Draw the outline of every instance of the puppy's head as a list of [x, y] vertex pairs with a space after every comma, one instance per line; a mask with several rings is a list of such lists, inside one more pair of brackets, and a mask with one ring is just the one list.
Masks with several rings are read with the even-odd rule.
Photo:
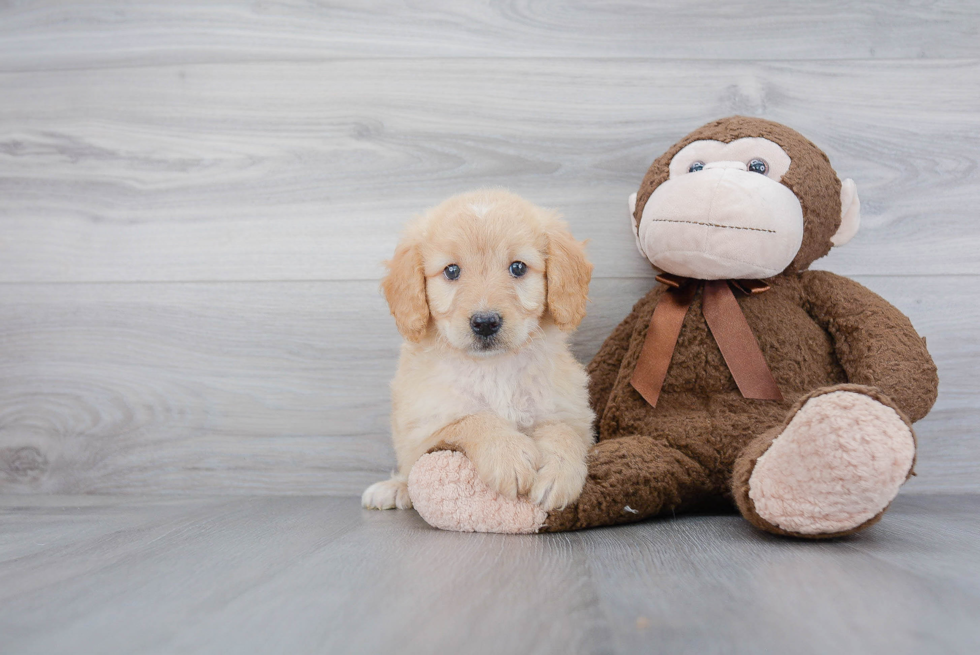
[[540, 208], [511, 193], [500, 190], [484, 190], [452, 197], [411, 222], [388, 265], [389, 272], [381, 284], [400, 333], [409, 341], [419, 342], [432, 331], [452, 347], [475, 355], [490, 355], [519, 349], [541, 331], [542, 323], [551, 322], [563, 331], [572, 331], [584, 317], [592, 266], [586, 259], [583, 245], [575, 240], [557, 214]]

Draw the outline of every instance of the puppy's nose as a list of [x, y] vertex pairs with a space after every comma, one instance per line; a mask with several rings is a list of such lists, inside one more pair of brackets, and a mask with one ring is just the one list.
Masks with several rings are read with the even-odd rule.
[[491, 312], [472, 314], [470, 322], [472, 331], [477, 335], [483, 337], [490, 337], [498, 332], [502, 324], [502, 318], [499, 313]]

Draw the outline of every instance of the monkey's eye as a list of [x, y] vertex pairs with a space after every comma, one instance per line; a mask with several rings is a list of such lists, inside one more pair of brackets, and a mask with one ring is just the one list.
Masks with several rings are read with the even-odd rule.
[[519, 278], [525, 275], [527, 271], [527, 267], [525, 263], [520, 261], [515, 261], [510, 264], [509, 269], [510, 274], [515, 278]]
[[444, 269], [444, 273], [445, 277], [449, 280], [455, 280], [459, 278], [461, 271], [460, 267], [455, 264], [450, 264]]
[[695, 161], [697, 162], [692, 163], [689, 168], [689, 172], [697, 172], [703, 170], [705, 163], [700, 161]]
[[747, 168], [749, 172], [753, 172], [762, 174], [764, 175], [768, 173], [769, 167], [766, 161], [761, 159], [752, 159], [749, 163]]

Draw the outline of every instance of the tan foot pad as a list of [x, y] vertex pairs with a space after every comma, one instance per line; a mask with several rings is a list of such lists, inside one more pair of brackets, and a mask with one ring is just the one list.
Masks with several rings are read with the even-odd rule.
[[436, 528], [453, 531], [521, 534], [536, 533], [544, 523], [547, 513], [523, 497], [513, 499], [502, 496], [493, 491], [478, 477], [475, 467], [465, 455], [459, 452], [441, 451], [424, 455], [415, 463], [409, 475], [408, 490], [415, 509], [426, 522]]
[[757, 462], [749, 480], [749, 495], [759, 516], [764, 520], [786, 531], [806, 535], [839, 533], [854, 529], [881, 513], [893, 499], [907, 476], [914, 461], [915, 443], [910, 428], [893, 409], [863, 394], [838, 390], [808, 400]]

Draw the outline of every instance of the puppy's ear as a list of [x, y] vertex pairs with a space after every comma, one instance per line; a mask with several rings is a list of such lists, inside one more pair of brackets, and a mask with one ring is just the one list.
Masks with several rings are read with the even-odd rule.
[[584, 245], [573, 238], [564, 222], [556, 220], [549, 232], [549, 244], [546, 265], [547, 297], [548, 310], [559, 329], [569, 331], [577, 327], [586, 314], [586, 305], [588, 298], [588, 288], [593, 267], [586, 257]]
[[398, 244], [393, 258], [385, 263], [389, 272], [382, 282], [381, 286], [398, 329], [405, 339], [414, 342], [420, 341], [425, 335], [430, 315], [426, 297], [424, 269], [422, 255], [414, 239], [407, 239]]

